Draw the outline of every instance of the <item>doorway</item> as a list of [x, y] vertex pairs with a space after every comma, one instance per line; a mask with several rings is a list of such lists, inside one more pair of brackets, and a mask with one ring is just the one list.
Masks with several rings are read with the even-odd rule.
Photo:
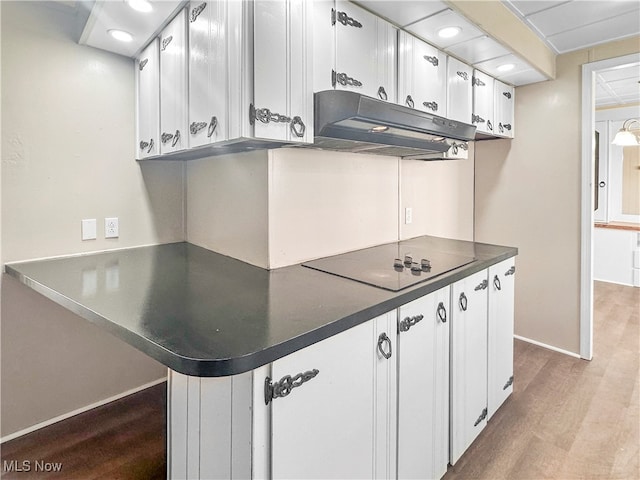
[[[585, 64], [582, 67], [582, 159], [581, 192], [582, 196], [581, 207], [581, 276], [580, 287], [581, 291], [580, 302], [580, 356], [584, 359], [591, 360], [593, 356], [593, 272], [594, 259], [593, 255], [594, 205], [595, 196], [594, 189], [594, 174], [595, 134], [595, 102], [596, 74], [601, 71], [640, 64], [640, 54], [633, 54]], [[601, 136], [600, 141], [604, 140]]]

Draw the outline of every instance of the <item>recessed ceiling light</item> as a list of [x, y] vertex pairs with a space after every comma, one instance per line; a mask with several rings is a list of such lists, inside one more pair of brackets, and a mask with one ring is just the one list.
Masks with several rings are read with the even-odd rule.
[[131, 8], [137, 11], [143, 12], [145, 13], [149, 12], [153, 10], [152, 5], [146, 0], [128, 0], [128, 3]]
[[133, 36], [129, 33], [125, 31], [116, 29], [112, 29], [108, 30], [108, 32], [113, 38], [119, 41], [126, 42], [130, 42], [133, 40]]
[[504, 64], [497, 67], [497, 70], [501, 72], [506, 72], [511, 70], [516, 66], [513, 64]]
[[370, 132], [374, 133], [378, 133], [382, 132], [387, 131], [389, 127], [387, 126], [375, 126], [370, 129]]
[[459, 27], [455, 26], [451, 27], [445, 27], [438, 30], [438, 36], [442, 38], [451, 38], [457, 36], [463, 30]]

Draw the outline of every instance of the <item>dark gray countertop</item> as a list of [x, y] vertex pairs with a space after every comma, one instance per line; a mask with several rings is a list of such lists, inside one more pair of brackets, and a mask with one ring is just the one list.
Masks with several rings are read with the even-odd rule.
[[172, 369], [184, 374], [207, 377], [233, 375], [251, 370], [352, 327], [517, 254], [516, 248], [420, 236], [419, 242], [426, 242], [438, 251], [474, 255], [477, 261], [429, 281], [397, 292], [392, 292], [297, 265], [268, 271], [184, 242], [4, 265], [7, 273], [50, 299], [103, 328]]

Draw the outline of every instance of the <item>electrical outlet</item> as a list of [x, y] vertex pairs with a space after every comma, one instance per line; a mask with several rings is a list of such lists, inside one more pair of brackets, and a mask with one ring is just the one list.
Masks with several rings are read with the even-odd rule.
[[405, 210], [405, 224], [411, 224], [412, 222], [412, 208], [410, 207], [406, 207]]
[[119, 237], [119, 222], [118, 217], [111, 217], [109, 218], [105, 218], [105, 238], [115, 238]]
[[97, 228], [96, 219], [82, 219], [81, 224], [81, 234], [82, 240], [93, 240], [97, 238]]

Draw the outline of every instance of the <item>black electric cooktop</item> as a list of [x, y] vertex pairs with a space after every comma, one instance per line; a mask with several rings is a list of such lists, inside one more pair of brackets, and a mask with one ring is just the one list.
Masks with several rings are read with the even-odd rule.
[[423, 245], [415, 241], [391, 243], [306, 262], [302, 264], [303, 266], [392, 291], [398, 291], [431, 279], [460, 267], [474, 262], [476, 258], [472, 255], [463, 253], [441, 251], [428, 244]]

